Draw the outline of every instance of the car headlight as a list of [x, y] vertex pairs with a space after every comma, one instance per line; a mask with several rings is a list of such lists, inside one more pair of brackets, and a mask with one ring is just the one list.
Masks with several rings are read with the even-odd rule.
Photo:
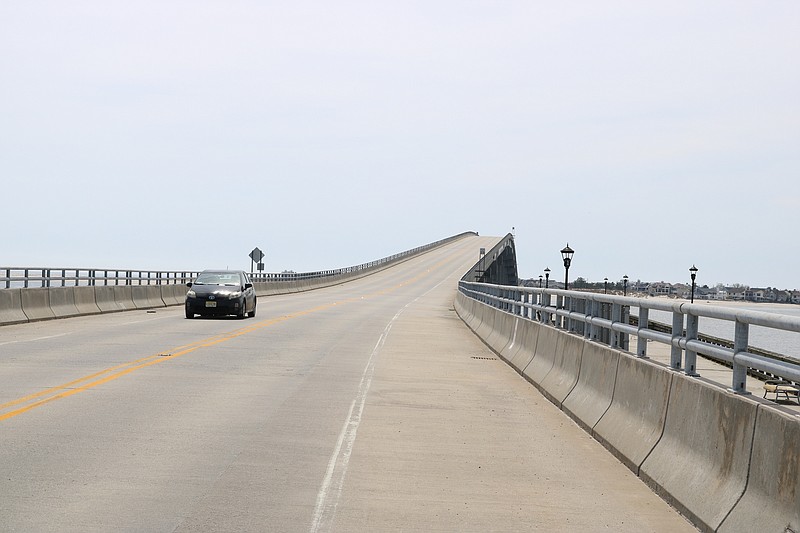
[[242, 296], [242, 292], [234, 292], [229, 294], [229, 298], [232, 299], [238, 298]]
[[188, 299], [189, 298], [195, 298], [196, 296], [196, 295], [195, 291], [191, 290], [189, 290], [186, 295]]

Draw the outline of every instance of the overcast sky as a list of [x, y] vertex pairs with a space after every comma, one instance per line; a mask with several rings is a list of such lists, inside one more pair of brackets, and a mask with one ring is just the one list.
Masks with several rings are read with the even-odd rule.
[[557, 280], [564, 276], [559, 251], [567, 243], [576, 250], [569, 277], [685, 282], [694, 263], [700, 284], [732, 283], [800, 289], [800, 11], [799, 1], [485, 1], [314, 2], [224, 1], [4, 1], [0, 5], [0, 266], [64, 266], [155, 269], [250, 268], [248, 254], [256, 245], [266, 252], [267, 271], [328, 269], [362, 263], [469, 230], [501, 237], [515, 228], [520, 276], [536, 277], [548, 266]]

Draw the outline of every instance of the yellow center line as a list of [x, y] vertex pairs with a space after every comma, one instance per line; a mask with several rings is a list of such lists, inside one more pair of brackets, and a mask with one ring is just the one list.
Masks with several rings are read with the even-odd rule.
[[443, 260], [433, 266], [428, 270], [394, 286], [364, 296], [354, 297], [271, 319], [265, 320], [249, 326], [174, 348], [167, 358], [161, 353], [151, 355], [132, 361], [107, 368], [102, 370], [57, 386], [48, 388], [5, 403], [0, 404], [0, 411], [14, 407], [18, 408], [0, 414], [0, 421], [9, 419], [57, 400], [69, 397], [115, 380], [139, 370], [191, 353], [201, 348], [214, 346], [267, 327], [295, 318], [326, 310], [341, 304], [352, 303], [390, 293], [412, 283], [416, 282], [433, 270], [440, 268], [447, 260]]

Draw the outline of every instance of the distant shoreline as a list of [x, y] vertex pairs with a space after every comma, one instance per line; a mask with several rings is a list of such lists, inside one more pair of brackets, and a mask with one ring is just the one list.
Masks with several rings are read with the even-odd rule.
[[[706, 305], [720, 307], [751, 308], [755, 308], [766, 311], [766, 308], [774, 308], [778, 312], [777, 310], [800, 310], [800, 305], [787, 302], [786, 303], [774, 302], [760, 302], [736, 300], [708, 300], [696, 298], [694, 303], [698, 305]], [[664, 296], [643, 296], [644, 299], [651, 299], [666, 300], [684, 303], [690, 303], [690, 299], [672, 298]]]

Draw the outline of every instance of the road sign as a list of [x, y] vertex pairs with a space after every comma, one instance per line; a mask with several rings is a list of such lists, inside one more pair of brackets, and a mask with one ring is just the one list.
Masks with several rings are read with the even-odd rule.
[[263, 259], [264, 255], [264, 253], [257, 247], [252, 250], [252, 251], [249, 255], [249, 256], [254, 262], [259, 263]]

